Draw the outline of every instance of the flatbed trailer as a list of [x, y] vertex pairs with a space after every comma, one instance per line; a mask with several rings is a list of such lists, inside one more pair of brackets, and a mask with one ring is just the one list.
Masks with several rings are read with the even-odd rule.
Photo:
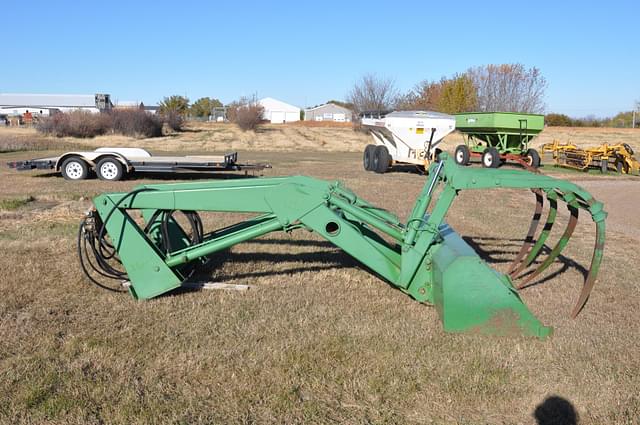
[[266, 168], [270, 168], [270, 164], [241, 164], [237, 162], [238, 156], [237, 152], [221, 155], [170, 156], [154, 155], [141, 148], [106, 148], [99, 148], [94, 151], [79, 151], [67, 152], [59, 156], [7, 162], [8, 167], [21, 171], [30, 170], [51, 170], [61, 173], [66, 180], [82, 180], [88, 178], [93, 171], [99, 179], [114, 181], [120, 180], [134, 173], [162, 173], [199, 172], [204, 173], [226, 171], [261, 171]]

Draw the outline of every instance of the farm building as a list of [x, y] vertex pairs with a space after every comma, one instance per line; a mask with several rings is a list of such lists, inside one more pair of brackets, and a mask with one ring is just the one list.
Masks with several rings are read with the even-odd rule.
[[352, 122], [352, 111], [341, 106], [331, 103], [328, 103], [311, 108], [305, 110], [304, 121], [323, 121], [346, 122]]
[[142, 102], [134, 101], [123, 101], [117, 100], [113, 105], [113, 109], [144, 109], [144, 105]]
[[268, 97], [260, 100], [257, 102], [264, 108], [263, 119], [264, 119], [273, 123], [282, 123], [300, 121], [300, 113], [301, 109], [297, 107], [275, 99]]
[[49, 115], [55, 112], [66, 112], [74, 110], [82, 110], [95, 113], [105, 110], [110, 110], [112, 106], [109, 94], [81, 95], [53, 94], [18, 94], [0, 93], [0, 114], [12, 116], [21, 115], [28, 111], [34, 114], [45, 115]]

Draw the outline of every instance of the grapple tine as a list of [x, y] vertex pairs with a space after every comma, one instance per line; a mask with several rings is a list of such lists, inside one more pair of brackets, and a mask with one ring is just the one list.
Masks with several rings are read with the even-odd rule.
[[575, 229], [578, 219], [578, 208], [570, 204], [569, 203], [568, 208], [571, 214], [569, 222], [564, 233], [551, 252], [548, 256], [536, 270], [525, 278], [518, 286], [518, 288], [524, 287], [548, 267], [557, 257], [566, 246]]
[[529, 251], [534, 242], [535, 233], [539, 224], [542, 212], [544, 200], [541, 189], [532, 189], [536, 197], [536, 205], [535, 209], [526, 238], [519, 252], [514, 259], [509, 268], [508, 273], [512, 278], [514, 271], [521, 264], [522, 260]]
[[605, 224], [604, 220], [596, 221], [596, 240], [590, 268], [582, 290], [578, 299], [571, 313], [571, 317], [574, 318], [579, 314], [585, 305], [594, 286], [595, 282], [603, 256], [605, 239]]
[[556, 193], [552, 191], [547, 194], [547, 198], [550, 206], [546, 222], [535, 244], [525, 259], [518, 268], [513, 271], [510, 275], [513, 278], [530, 265], [537, 257], [541, 251], [553, 227], [557, 213], [557, 197]]

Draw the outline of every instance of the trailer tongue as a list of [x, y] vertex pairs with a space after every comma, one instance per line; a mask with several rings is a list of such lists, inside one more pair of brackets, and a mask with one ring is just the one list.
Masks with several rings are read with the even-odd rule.
[[148, 151], [138, 148], [110, 148], [104, 147], [91, 151], [81, 151], [67, 152], [60, 156], [8, 162], [8, 166], [21, 171], [38, 169], [59, 171], [66, 180], [82, 180], [87, 178], [92, 170], [100, 179], [114, 181], [120, 180], [130, 174], [142, 172], [147, 173], [211, 172], [226, 171], [260, 171], [271, 166], [267, 164], [241, 164], [237, 162], [238, 156], [237, 152], [215, 156], [209, 155], [175, 156], [152, 155]]

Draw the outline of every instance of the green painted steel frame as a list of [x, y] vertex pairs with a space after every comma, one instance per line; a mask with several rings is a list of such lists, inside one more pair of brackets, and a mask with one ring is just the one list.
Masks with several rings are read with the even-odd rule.
[[[101, 217], [131, 282], [130, 291], [135, 298], [151, 298], [181, 286], [184, 277], [178, 270], [185, 264], [273, 231], [290, 231], [299, 227], [314, 231], [352, 256], [397, 288], [419, 301], [435, 304], [446, 330], [500, 333], [522, 333], [545, 338], [552, 330], [542, 325], [522, 303], [508, 276], [495, 272], [443, 221], [459, 190], [505, 187], [543, 190], [554, 199], [561, 197], [573, 208], [588, 209], [596, 223], [603, 223], [606, 216], [600, 203], [595, 201], [588, 192], [571, 183], [519, 170], [477, 169], [458, 167], [448, 155], [442, 153], [441, 161], [430, 166], [429, 177], [405, 225], [395, 215], [363, 200], [337, 182], [327, 182], [302, 176], [139, 186], [134, 192], [103, 194], [94, 199], [95, 208]], [[210, 233], [199, 244], [189, 245], [182, 233], [176, 233], [179, 249], [164, 254], [158, 246], [158, 234], [152, 230], [146, 234], [129, 214], [127, 210], [142, 210], [146, 222], [159, 210], [168, 210], [255, 213], [257, 217]], [[600, 228], [604, 239], [604, 224]]]

